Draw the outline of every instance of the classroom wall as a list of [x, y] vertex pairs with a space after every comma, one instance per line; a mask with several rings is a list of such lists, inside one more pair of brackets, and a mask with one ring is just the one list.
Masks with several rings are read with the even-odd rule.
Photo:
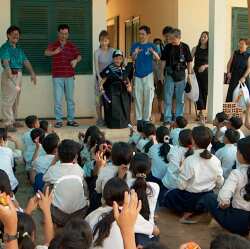
[[[28, 76], [23, 77], [23, 86], [21, 96], [19, 112], [19, 117], [23, 118], [30, 114], [35, 114], [41, 117], [54, 117], [54, 107], [53, 94], [52, 81], [50, 75], [46, 76], [38, 76], [37, 80], [38, 82], [36, 87], [32, 85]], [[92, 75], [80, 75], [76, 76], [75, 85], [75, 93], [76, 115], [78, 117], [86, 117], [95, 116], [94, 79], [93, 73]], [[98, 38], [99, 30], [105, 29], [106, 25], [106, 0], [93, 0], [93, 50], [98, 46]], [[10, 24], [11, 17], [10, 16], [10, 0], [1, 0], [1, 8], [2, 10], [0, 16], [1, 29], [0, 38], [0, 45], [7, 39], [5, 33]]]

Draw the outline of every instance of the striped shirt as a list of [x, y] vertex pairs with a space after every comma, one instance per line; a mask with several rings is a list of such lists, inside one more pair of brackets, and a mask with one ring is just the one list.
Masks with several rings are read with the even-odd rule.
[[71, 65], [71, 61], [77, 58], [80, 54], [79, 50], [77, 48], [72, 42], [68, 41], [67, 42], [63, 47], [60, 42], [60, 41], [56, 41], [55, 43], [51, 44], [48, 46], [48, 50], [53, 51], [57, 49], [59, 47], [61, 47], [62, 51], [56, 55], [52, 56], [52, 77], [64, 78], [65, 77], [72, 77], [75, 75], [75, 71], [72, 67]]

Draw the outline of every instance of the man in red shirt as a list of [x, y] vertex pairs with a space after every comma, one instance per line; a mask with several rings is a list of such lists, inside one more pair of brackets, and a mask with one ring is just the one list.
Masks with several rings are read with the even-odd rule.
[[79, 51], [73, 43], [68, 40], [70, 28], [67, 24], [61, 24], [58, 28], [58, 40], [55, 42], [49, 45], [45, 52], [45, 56], [52, 56], [52, 72], [54, 95], [54, 99], [55, 103], [54, 105], [54, 109], [56, 120], [55, 127], [60, 129], [63, 125], [63, 117], [62, 100], [64, 93], [67, 104], [67, 125], [76, 127], [80, 125], [74, 120], [75, 111], [74, 94], [74, 82], [75, 68], [77, 64], [81, 61], [81, 56]]

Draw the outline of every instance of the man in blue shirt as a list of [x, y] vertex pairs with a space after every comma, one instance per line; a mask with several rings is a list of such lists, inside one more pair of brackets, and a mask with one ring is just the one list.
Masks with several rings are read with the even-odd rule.
[[154, 95], [154, 88], [153, 65], [153, 60], [160, 60], [160, 58], [156, 51], [157, 50], [154, 44], [149, 42], [149, 37], [151, 32], [149, 27], [145, 26], [141, 26], [139, 29], [139, 36], [140, 42], [137, 42], [132, 45], [131, 52], [132, 58], [135, 62], [135, 99], [136, 117], [137, 121], [141, 120], [148, 121], [150, 120]]
[[2, 116], [3, 122], [5, 126], [9, 132], [15, 132], [17, 127], [23, 126], [20, 123], [16, 122], [19, 99], [21, 90], [22, 70], [24, 65], [29, 72], [31, 76], [31, 80], [36, 85], [36, 76], [31, 65], [24, 52], [17, 44], [19, 40], [20, 36], [20, 30], [17, 26], [12, 26], [8, 28], [7, 33], [8, 40], [1, 46], [0, 51], [0, 56], [1, 62], [3, 69], [1, 80], [2, 94]]

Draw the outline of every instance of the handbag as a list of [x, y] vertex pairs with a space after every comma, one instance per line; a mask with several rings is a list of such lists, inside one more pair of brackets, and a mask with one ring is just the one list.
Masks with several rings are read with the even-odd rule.
[[188, 91], [189, 90], [188, 88], [189, 86], [187, 86], [187, 85], [190, 85], [191, 88], [190, 91], [188, 92], [185, 91], [185, 94], [189, 100], [190, 99], [191, 101], [193, 101], [193, 102], [197, 102], [199, 98], [199, 86], [198, 86], [198, 82], [195, 73], [194, 73], [190, 75], [191, 81], [190, 84], [188, 82], [186, 86]]
[[235, 102], [237, 106], [242, 108], [242, 110], [246, 110], [248, 103], [249, 105], [250, 99], [249, 92], [248, 88], [245, 83], [239, 82], [239, 83], [236, 87], [233, 93], [233, 102]]

